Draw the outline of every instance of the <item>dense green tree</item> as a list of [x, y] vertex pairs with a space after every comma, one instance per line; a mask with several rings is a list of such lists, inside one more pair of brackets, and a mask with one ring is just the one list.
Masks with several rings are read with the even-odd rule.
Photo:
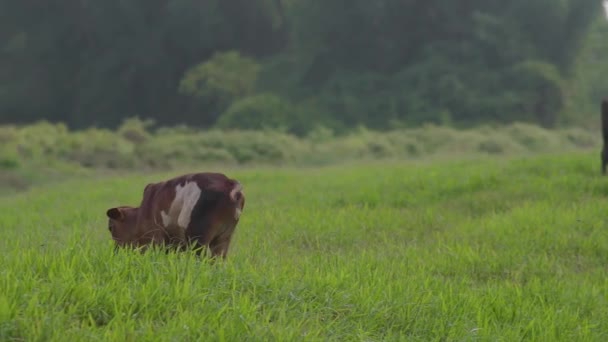
[[0, 62], [0, 112], [2, 121], [27, 121], [37, 118], [66, 121], [72, 125], [83, 126], [92, 124], [113, 125], [118, 123], [126, 116], [138, 115], [153, 118], [160, 122], [172, 123], [176, 120], [187, 122], [200, 116], [200, 112], [188, 112], [189, 102], [178, 93], [179, 84], [186, 70], [210, 58], [216, 52], [234, 49], [259, 58], [278, 52], [284, 45], [286, 34], [281, 21], [282, 14], [274, 3], [263, 0], [111, 0], [21, 1], [0, 0], [0, 37], [5, 37]]
[[309, 89], [310, 96], [321, 96], [334, 113], [351, 122], [362, 122], [370, 126], [385, 127], [395, 120], [415, 123], [423, 121], [472, 123], [483, 121], [529, 120], [553, 127], [565, 102], [564, 79], [570, 76], [590, 24], [600, 16], [601, 0], [534, 0], [493, 1], [481, 0], [458, 1], [447, 3], [443, 1], [387, 0], [372, 1], [318, 0], [301, 1], [293, 0], [290, 9], [293, 18], [294, 52], [301, 56], [292, 67], [298, 75], [295, 97], [305, 93], [299, 89]]
[[237, 51], [214, 54], [208, 61], [195, 66], [186, 72], [179, 85], [180, 94], [190, 97], [194, 106], [207, 112], [204, 118], [200, 118], [196, 121], [211, 125], [216, 121], [219, 115], [210, 115], [209, 111], [220, 113], [227, 109], [232, 102], [252, 94], [254, 90], [259, 69], [258, 63], [250, 58], [240, 56]]
[[[301, 135], [321, 124], [339, 131], [362, 124], [381, 129], [395, 125], [433, 122], [467, 125], [485, 122], [533, 121], [549, 127], [558, 123], [571, 104], [597, 100], [599, 90], [586, 83], [602, 77], [580, 68], [582, 60], [605, 49], [601, 38], [590, 41], [592, 35], [598, 36], [598, 23], [602, 18], [601, 0], [380, 0], [23, 0], [0, 0], [0, 122], [28, 122], [43, 118], [79, 127], [93, 125], [114, 126], [130, 115], [150, 118], [161, 124], [187, 124], [206, 127], [216, 124], [238, 128], [251, 121], [255, 127], [282, 125]], [[575, 86], [595, 95], [590, 97], [572, 90]], [[258, 123], [255, 118], [273, 120], [273, 124]]]

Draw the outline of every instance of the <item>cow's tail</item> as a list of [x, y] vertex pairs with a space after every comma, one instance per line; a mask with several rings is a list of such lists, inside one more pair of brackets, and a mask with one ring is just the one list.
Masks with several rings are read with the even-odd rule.
[[244, 208], [245, 198], [242, 185], [238, 182], [235, 182], [229, 194], [230, 199], [235, 206], [234, 211], [234, 218], [238, 221], [241, 215]]
[[243, 189], [242, 185], [238, 182], [235, 182], [229, 194], [231, 200], [235, 203], [237, 203], [241, 201], [243, 197]]
[[603, 101], [602, 99], [601, 110], [601, 114], [602, 132], [602, 136], [604, 145], [608, 145], [608, 99], [604, 99]]

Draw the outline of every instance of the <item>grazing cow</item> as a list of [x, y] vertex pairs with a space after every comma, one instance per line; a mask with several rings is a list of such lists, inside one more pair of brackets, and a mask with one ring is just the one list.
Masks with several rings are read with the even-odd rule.
[[109, 229], [116, 244], [116, 248], [124, 246], [142, 247], [146, 249], [148, 245], [161, 244], [182, 250], [192, 242], [198, 249], [197, 254], [200, 255], [202, 247], [208, 248], [213, 257], [220, 256], [225, 259], [232, 236], [244, 207], [245, 197], [240, 183], [219, 173], [195, 173], [183, 175], [163, 182], [149, 184], [145, 187], [142, 200], [139, 207], [122, 206], [109, 209], [106, 213], [109, 220]]
[[602, 174], [606, 174], [606, 167], [608, 163], [608, 99], [603, 99], [601, 106], [601, 116], [602, 128], [603, 146], [601, 154], [602, 170]]

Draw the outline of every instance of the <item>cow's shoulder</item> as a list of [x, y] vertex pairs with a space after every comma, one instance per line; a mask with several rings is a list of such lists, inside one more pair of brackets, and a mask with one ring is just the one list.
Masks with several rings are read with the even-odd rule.
[[161, 208], [165, 207], [173, 198], [175, 194], [175, 189], [165, 182], [148, 183], [144, 188], [142, 199], [140, 205], [141, 211], [141, 215], [145, 217], [152, 215], [156, 212]]

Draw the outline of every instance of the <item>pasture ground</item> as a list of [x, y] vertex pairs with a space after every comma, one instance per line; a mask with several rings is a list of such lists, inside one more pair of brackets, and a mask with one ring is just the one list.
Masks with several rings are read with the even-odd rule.
[[422, 162], [381, 162], [301, 169], [256, 168], [225, 171], [244, 183], [247, 201], [227, 262], [211, 266], [187, 254], [137, 253], [123, 251], [114, 256], [104, 212], [108, 207], [121, 204], [137, 205], [145, 184], [177, 173], [75, 180], [35, 187], [23, 193], [0, 198], [0, 251], [0, 341], [12, 341], [485, 341], [608, 341], [608, 178], [600, 177], [598, 153], [520, 158]]

